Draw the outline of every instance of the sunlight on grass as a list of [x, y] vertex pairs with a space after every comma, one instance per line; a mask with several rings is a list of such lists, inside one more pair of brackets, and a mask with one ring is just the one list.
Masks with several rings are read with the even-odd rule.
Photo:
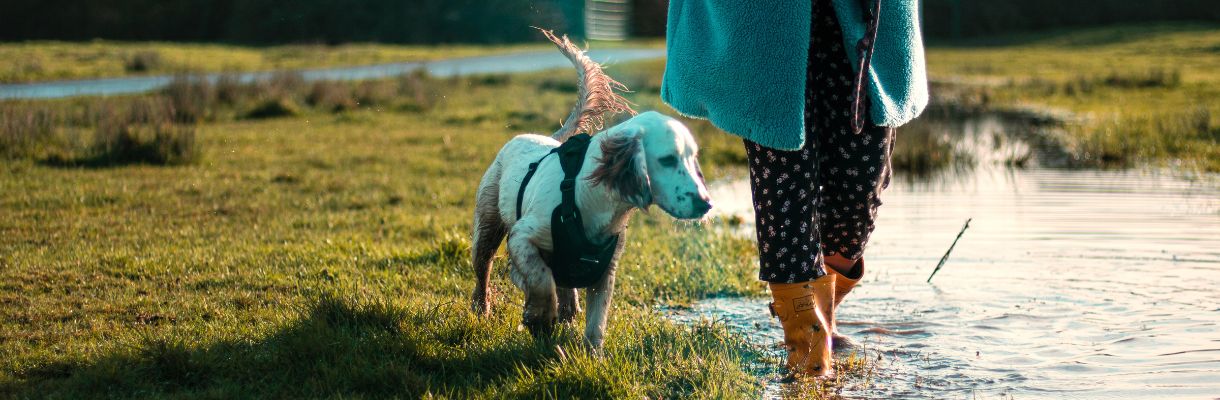
[[[751, 397], [761, 386], [747, 365], [761, 355], [722, 324], [689, 328], [667, 320], [654, 309], [657, 304], [686, 303], [709, 296], [759, 295], [752, 242], [706, 225], [675, 222], [659, 211], [637, 215], [630, 228], [604, 354], [590, 354], [581, 343], [582, 321], [563, 328], [553, 339], [536, 341], [519, 328], [522, 297], [509, 281], [503, 255], [495, 262], [493, 318], [478, 319], [470, 311], [469, 231], [475, 183], [502, 143], [522, 130], [550, 132], [576, 96], [556, 73], [512, 77], [380, 82], [384, 85], [425, 85], [426, 110], [414, 92], [345, 108], [308, 100], [312, 86], [212, 89], [249, 94], [207, 96], [197, 115], [198, 160], [188, 165], [60, 165], [38, 150], [0, 162], [0, 283], [0, 394], [76, 397], [101, 391], [117, 396], [297, 397], [324, 392], [361, 396], [458, 397]], [[92, 103], [138, 104], [153, 96], [0, 103], [5, 108], [40, 107], [74, 123], [54, 123], [55, 132], [89, 143]], [[247, 116], [262, 93], [286, 93], [302, 106], [299, 116], [253, 119]], [[733, 140], [711, 130], [698, 130], [701, 142], [730, 144]], [[359, 95], [358, 84], [324, 90]], [[534, 93], [524, 102], [518, 93]]]
[[[1127, 167], [1150, 163], [1188, 170], [1220, 171], [1220, 47], [1220, 26], [1177, 24], [1165, 25], [1126, 26], [1012, 36], [965, 42], [951, 46], [930, 47], [927, 62], [934, 80], [976, 87], [973, 104], [993, 109], [1063, 109], [1075, 117], [1064, 126], [1063, 144], [1083, 165]], [[960, 89], [932, 93], [935, 101], [962, 102]]]

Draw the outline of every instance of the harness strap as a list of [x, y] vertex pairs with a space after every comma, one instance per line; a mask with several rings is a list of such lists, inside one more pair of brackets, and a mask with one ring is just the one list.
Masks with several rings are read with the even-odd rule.
[[[865, 126], [867, 117], [865, 108], [867, 103], [865, 98], [867, 94], [864, 87], [870, 66], [876, 38], [880, 16], [881, 6], [881, 0], [860, 0], [861, 6], [867, 25], [865, 35], [857, 42], [857, 48], [859, 63], [853, 90], [851, 128], [855, 134], [861, 133]], [[870, 2], [875, 3], [870, 7]]]
[[523, 179], [518, 194], [516, 204], [516, 217], [519, 221], [522, 215], [522, 209], [524, 193], [527, 186], [532, 177], [535, 173], [540, 163], [547, 157], [558, 152], [558, 148], [553, 149], [537, 161], [533, 163], [529, 164], [529, 168], [527, 173]]
[[614, 235], [603, 244], [592, 243], [586, 235], [580, 211], [576, 203], [575, 193], [576, 181], [584, 161], [591, 137], [585, 133], [571, 137], [560, 146], [552, 150], [537, 161], [529, 165], [529, 169], [523, 180], [517, 196], [517, 218], [521, 219], [524, 194], [526, 187], [542, 161], [552, 154], [557, 153], [564, 177], [560, 184], [561, 202], [552, 212], [551, 227], [551, 234], [553, 245], [552, 258], [547, 262], [556, 286], [567, 288], [581, 288], [590, 287], [604, 278], [610, 265], [622, 235]]

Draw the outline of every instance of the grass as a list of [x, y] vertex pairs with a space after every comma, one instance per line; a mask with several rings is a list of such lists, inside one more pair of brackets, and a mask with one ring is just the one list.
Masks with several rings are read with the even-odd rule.
[[[535, 50], [551, 50], [554, 46], [544, 42], [510, 45], [446, 45], [442, 46], [398, 45], [361, 43], [338, 45], [288, 45], [261, 47], [219, 44], [151, 42], [126, 42], [97, 40], [89, 42], [71, 42], [39, 41], [0, 43], [0, 79], [0, 83], [10, 83], [159, 74], [254, 71], [362, 65], [410, 61], [424, 61], [436, 59]], [[655, 40], [637, 40], [620, 43], [596, 43], [597, 48], [625, 46], [663, 46], [662, 42]]]
[[[666, 319], [656, 308], [716, 296], [761, 295], [752, 242], [713, 226], [677, 222], [655, 210], [632, 219], [604, 352], [592, 355], [579, 344], [583, 321], [564, 327], [551, 339], [535, 340], [519, 328], [522, 297], [508, 281], [505, 259], [496, 260], [494, 317], [479, 319], [468, 310], [467, 299], [473, 283], [467, 254], [475, 184], [501, 144], [520, 131], [552, 131], [575, 97], [568, 74], [541, 74], [436, 80], [421, 75], [383, 82], [317, 89], [359, 99], [355, 109], [309, 99], [316, 86], [292, 84], [290, 76], [257, 88], [222, 82], [205, 89], [188, 85], [150, 96], [0, 104], [3, 112], [30, 107], [48, 111], [56, 137], [83, 139], [96, 134], [89, 115], [108, 114], [106, 107], [157, 101], [172, 103], [176, 92], [202, 103], [192, 118], [198, 153], [193, 163], [161, 165], [150, 163], [118, 164], [105, 168], [48, 162], [42, 150], [0, 161], [0, 397], [369, 397], [522, 398], [553, 397], [739, 398], [756, 396], [760, 386], [755, 365], [775, 361], [721, 324], [679, 325]], [[692, 123], [706, 153], [705, 172], [713, 178], [737, 171], [721, 161], [742, 157], [740, 142], [701, 123]], [[298, 115], [250, 119], [249, 111], [277, 95], [301, 105]], [[655, 82], [615, 69], [641, 89], [631, 97], [644, 109], [658, 106]]]
[[[163, 92], [149, 96], [0, 103], [0, 283], [0, 396], [5, 397], [649, 397], [754, 398], [760, 386], [754, 365], [778, 361], [718, 324], [676, 325], [655, 310], [712, 296], [761, 295], [752, 243], [716, 227], [675, 222], [656, 210], [633, 218], [604, 353], [591, 355], [578, 344], [582, 322], [563, 327], [554, 338], [536, 341], [519, 328], [521, 296], [507, 280], [505, 260], [496, 260], [494, 317], [479, 320], [466, 309], [471, 279], [467, 258], [474, 184], [503, 141], [522, 131], [551, 132], [570, 107], [575, 91], [571, 75], [550, 73], [437, 80], [422, 75], [372, 83], [305, 83], [289, 73], [252, 87], [227, 78], [205, 86], [184, 76]], [[953, 81], [954, 101], [986, 110], [1050, 108], [1070, 111], [1061, 142], [1087, 165], [1130, 165], [1181, 160], [1182, 165], [1216, 169], [1218, 28], [1153, 26], [1043, 35], [930, 48], [929, 63], [934, 79]], [[113, 131], [153, 139], [159, 125], [192, 129], [191, 162], [84, 163], [55, 161], [88, 158]], [[128, 75], [128, 61], [154, 73], [182, 63], [174, 51], [157, 49], [158, 57], [133, 55], [156, 45], [100, 43], [105, 63], [83, 62], [77, 76]], [[700, 121], [687, 121], [701, 145], [704, 171], [712, 179], [740, 173], [745, 156], [740, 141]], [[642, 109], [668, 110], [659, 101], [661, 61], [611, 67], [610, 73], [636, 91], [629, 97]], [[844, 380], [795, 387], [796, 395], [832, 396], [837, 387], [871, 381], [874, 366], [861, 354], [844, 356]], [[234, 70], [221, 59], [274, 50], [215, 46], [216, 56], [190, 70]], [[82, 55], [79, 44], [0, 45], [0, 53], [22, 46]], [[144, 103], [171, 105], [154, 119], [126, 109]], [[117, 115], [136, 130], [104, 130], [103, 117]], [[913, 136], [914, 146], [948, 149], [935, 135]], [[921, 168], [921, 155], [904, 153], [911, 170]]]
[[425, 74], [411, 74], [391, 81], [351, 83], [347, 82], [317, 82], [308, 86], [299, 73], [277, 73], [269, 81], [241, 85], [233, 75], [222, 75], [214, 83], [200, 76], [178, 75], [164, 90], [148, 95], [111, 98], [1, 103], [0, 111], [5, 118], [0, 127], [0, 156], [63, 165], [109, 165], [127, 163], [180, 164], [193, 162], [198, 154], [195, 138], [196, 124], [247, 119], [294, 117], [304, 114], [303, 102], [323, 112], [342, 112], [394, 103], [397, 108], [419, 113], [430, 108], [437, 94]]
[[1126, 26], [1002, 37], [928, 48], [928, 65], [933, 79], [950, 83], [933, 94], [942, 100], [993, 109], [1059, 110], [1068, 113], [1061, 142], [1080, 165], [1128, 167], [1148, 164], [1220, 172], [1220, 25], [1175, 24]]
[[0, 159], [29, 160], [60, 166], [104, 166], [135, 163], [144, 163], [165, 165], [193, 163], [200, 152], [195, 141], [196, 127], [193, 121], [183, 120], [170, 96], [151, 96], [146, 98], [134, 98], [117, 101], [108, 100], [89, 102], [71, 101], [47, 103], [41, 102], [16, 102], [0, 103]]

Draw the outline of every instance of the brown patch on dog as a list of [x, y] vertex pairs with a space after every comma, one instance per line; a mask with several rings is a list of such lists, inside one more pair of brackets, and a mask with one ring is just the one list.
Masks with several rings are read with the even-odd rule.
[[601, 145], [602, 156], [598, 161], [598, 165], [588, 177], [589, 181], [596, 185], [606, 184], [611, 189], [619, 193], [623, 199], [642, 208], [652, 201], [647, 175], [642, 172], [642, 167], [637, 164], [637, 157], [643, 149], [641, 141], [629, 136], [619, 136], [606, 139]]

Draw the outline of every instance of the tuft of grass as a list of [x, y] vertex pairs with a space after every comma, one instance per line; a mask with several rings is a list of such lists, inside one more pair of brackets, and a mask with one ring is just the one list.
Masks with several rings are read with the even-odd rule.
[[232, 73], [223, 73], [218, 76], [216, 80], [215, 87], [216, 100], [221, 104], [230, 106], [238, 104], [244, 98], [248, 96], [249, 86], [241, 84], [238, 74]]
[[217, 100], [217, 96], [212, 84], [205, 77], [180, 74], [175, 76], [171, 82], [162, 91], [169, 100], [173, 111], [172, 116], [174, 121], [182, 123], [195, 123], [205, 120], [214, 107]]
[[256, 119], [290, 117], [300, 115], [302, 111], [295, 101], [289, 97], [276, 96], [263, 100], [255, 105], [252, 109], [245, 114], [245, 118]]
[[135, 163], [162, 165], [188, 164], [195, 161], [200, 154], [193, 124], [179, 124], [172, 99], [165, 96], [154, 95], [121, 100], [101, 99], [82, 104], [78, 102], [0, 102], [0, 114], [3, 118], [0, 128], [0, 152], [10, 159], [29, 159], [56, 165], [79, 166], [98, 166]]
[[174, 119], [178, 117], [172, 102], [161, 98], [153, 98], [148, 100], [134, 102], [126, 112], [115, 112], [110, 114], [110, 118], [103, 118], [97, 125], [93, 144], [86, 164], [118, 164], [141, 163], [170, 165], [185, 164], [195, 161], [199, 154], [194, 126], [175, 124]]
[[55, 110], [40, 103], [25, 103], [9, 102], [0, 107], [0, 154], [7, 158], [19, 158], [28, 157], [44, 148], [53, 146], [56, 140], [56, 134], [58, 127], [62, 122]]
[[936, 131], [934, 127], [917, 123], [913, 123], [896, 134], [891, 160], [891, 166], [896, 171], [902, 171], [915, 178], [926, 177], [936, 172], [955, 166], [960, 167], [972, 164], [974, 159], [971, 154], [960, 151], [945, 133]]
[[1220, 127], [1213, 126], [1211, 112], [1207, 107], [1200, 105], [1192, 109], [1174, 113], [1142, 114], [1127, 114], [1089, 124], [1069, 127], [1075, 139], [1072, 143], [1071, 154], [1075, 155], [1079, 163], [1098, 164], [1105, 167], [1126, 167], [1169, 159], [1174, 159], [1197, 165], [1203, 165], [1207, 168], [1218, 168], [1214, 164], [1220, 160]]
[[352, 96], [351, 89], [347, 84], [338, 82], [320, 81], [314, 83], [306, 97], [306, 103], [312, 106], [336, 112], [348, 110], [356, 108], [357, 104], [357, 100]]
[[160, 69], [164, 62], [159, 52], [154, 50], [143, 50], [130, 55], [127, 59], [125, 65], [125, 70], [129, 72], [136, 73], [147, 72]]
[[375, 107], [393, 103], [399, 95], [402, 89], [386, 82], [372, 82], [367, 81], [356, 84], [354, 95], [357, 104], [366, 107]]
[[294, 97], [303, 92], [308, 86], [302, 74], [298, 72], [290, 71], [280, 71], [272, 74], [270, 79], [259, 81], [254, 84], [255, 89], [260, 96], [265, 97]]
[[408, 111], [421, 112], [430, 110], [438, 101], [442, 97], [438, 89], [439, 86], [436, 80], [432, 77], [422, 68], [411, 73], [405, 74], [398, 78], [399, 95], [408, 101], [399, 108]]

